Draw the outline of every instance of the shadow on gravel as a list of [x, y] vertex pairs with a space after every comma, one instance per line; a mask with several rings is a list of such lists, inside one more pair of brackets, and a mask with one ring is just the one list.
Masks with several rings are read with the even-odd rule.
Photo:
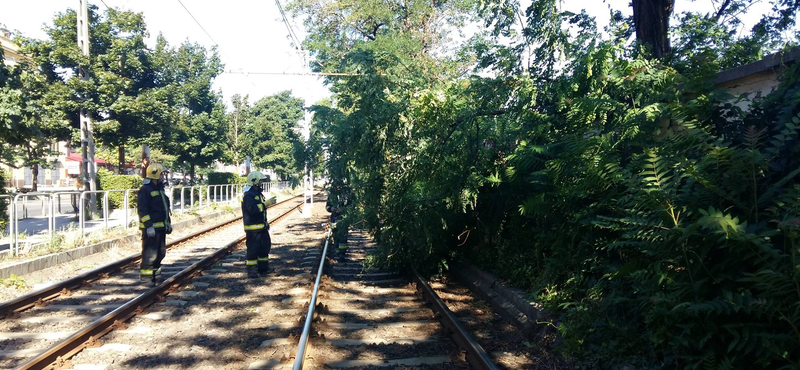
[[[297, 276], [305, 271], [301, 266], [307, 259], [307, 248], [318, 246], [323, 230], [319, 218], [304, 219], [294, 215], [291, 221], [280, 226], [280, 233], [273, 233], [273, 248], [270, 254], [271, 264], [275, 271], [266, 278], [249, 280], [244, 277], [245, 266], [241, 262], [229, 267], [217, 263], [214, 267], [226, 270], [213, 277], [199, 277], [187, 285], [199, 282], [206, 283], [192, 289], [198, 292], [196, 296], [181, 298], [167, 297], [167, 300], [180, 299], [186, 301], [185, 306], [175, 308], [171, 316], [163, 322], [147, 322], [142, 324], [152, 327], [157, 336], [161, 337], [150, 353], [132, 355], [118, 364], [124, 368], [168, 368], [237, 369], [246, 368], [249, 363], [269, 356], [278, 347], [260, 348], [263, 341], [270, 339], [283, 339], [300, 332], [300, 319], [306, 314], [302, 304], [281, 301], [294, 296], [289, 290], [307, 287], [314, 282], [293, 283], [307, 278]], [[245, 260], [241, 250], [234, 254], [238, 261]], [[169, 309], [160, 305], [151, 309], [155, 311]]]
[[[306, 249], [313, 246], [321, 249], [320, 240], [323, 231], [319, 220], [295, 217], [291, 223], [281, 226], [287, 242], [280, 244], [273, 235], [274, 247], [271, 255], [276, 272], [264, 280], [244, 280], [244, 265], [238, 263], [234, 266], [216, 266], [228, 272], [217, 274], [218, 278], [199, 278], [192, 281], [208, 283], [208, 287], [196, 287], [197, 296], [185, 298], [166, 297], [168, 300], [181, 299], [187, 302], [185, 306], [174, 308], [173, 314], [163, 322], [148, 322], [144, 324], [152, 327], [157, 338], [151, 352], [133, 355], [117, 364], [124, 368], [176, 368], [229, 369], [246, 367], [253, 361], [279, 358], [283, 353], [293, 357], [293, 350], [288, 353], [284, 347], [297, 348], [293, 345], [275, 345], [261, 349], [262, 342], [271, 339], [285, 339], [293, 335], [299, 335], [306, 310], [305, 305], [282, 301], [300, 296], [290, 291], [298, 288], [307, 289], [313, 282], [312, 277], [302, 278], [300, 265], [308, 261]], [[340, 348], [343, 359], [357, 359], [367, 355], [384, 358], [399, 358], [419, 356], [435, 356], [452, 352], [451, 344], [443, 347], [437, 342], [411, 346], [383, 345], [363, 345]], [[356, 313], [325, 315], [329, 321], [366, 322], [373, 324], [394, 323], [400, 321], [426, 321], [434, 319], [432, 311], [426, 307], [415, 311], [372, 316]], [[351, 302], [349, 306], [354, 309], [392, 308], [391, 304], [372, 300]], [[364, 298], [379, 294], [346, 287], [340, 289], [336, 292]], [[460, 367], [453, 365], [413, 367], [418, 368], [454, 369]], [[442, 329], [432, 329], [425, 332], [435, 336], [447, 336]], [[368, 339], [372, 333], [366, 330], [353, 334], [358, 338]], [[329, 283], [347, 283], [351, 279], [338, 279], [334, 274]], [[160, 305], [151, 311], [165, 310], [164, 306]], [[355, 237], [359, 243], [366, 238]], [[315, 264], [310, 270], [316, 274]], [[395, 286], [390, 288], [402, 288], [406, 286]], [[303, 283], [293, 284], [301, 279]]]

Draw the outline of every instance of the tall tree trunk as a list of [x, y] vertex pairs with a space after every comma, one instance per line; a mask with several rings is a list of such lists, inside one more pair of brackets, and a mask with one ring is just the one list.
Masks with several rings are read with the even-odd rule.
[[190, 175], [191, 180], [190, 185], [194, 185], [196, 184], [195, 175], [195, 166], [196, 165], [192, 164], [190, 166]]
[[124, 144], [121, 143], [118, 148], [118, 152], [119, 166], [118, 172], [121, 176], [125, 174], [125, 151]]
[[31, 168], [32, 180], [32, 192], [37, 192], [38, 188], [38, 178], [39, 168], [38, 164], [33, 164], [29, 167]]
[[669, 18], [672, 13], [674, 6], [674, 0], [632, 0], [633, 14], [637, 40], [651, 51], [653, 58], [662, 58], [669, 54], [670, 50], [669, 31]]

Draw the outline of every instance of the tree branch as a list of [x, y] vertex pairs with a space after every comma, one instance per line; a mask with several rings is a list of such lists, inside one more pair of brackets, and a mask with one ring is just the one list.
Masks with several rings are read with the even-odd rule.
[[732, 0], [725, 0], [713, 18], [715, 22], [718, 22], [721, 17], [726, 9], [728, 8], [731, 3]]
[[467, 120], [479, 117], [494, 116], [500, 116], [508, 112], [504, 109], [499, 109], [489, 112], [474, 112], [468, 115], [458, 117], [450, 126], [450, 129], [443, 143], [448, 141], [458, 126]]

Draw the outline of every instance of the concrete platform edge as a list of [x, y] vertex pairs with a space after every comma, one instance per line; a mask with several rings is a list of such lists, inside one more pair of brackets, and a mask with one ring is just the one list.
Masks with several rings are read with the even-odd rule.
[[539, 324], [540, 321], [554, 322], [557, 326], [557, 317], [544, 310], [535, 303], [527, 298], [526, 292], [520, 289], [506, 286], [494, 275], [476, 267], [458, 263], [451, 263], [449, 273], [460, 283], [488, 302], [498, 314], [508, 319], [529, 337], [540, 337], [555, 330], [552, 326], [545, 324]]

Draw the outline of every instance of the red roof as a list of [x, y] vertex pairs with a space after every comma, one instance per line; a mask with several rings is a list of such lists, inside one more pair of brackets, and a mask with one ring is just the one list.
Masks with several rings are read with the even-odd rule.
[[[81, 162], [82, 158], [80, 154], [78, 153], [70, 153], [66, 156], [66, 160], [70, 161], [74, 161]], [[102, 159], [96, 158], [95, 159], [95, 163], [100, 164], [108, 164], [108, 162]]]

